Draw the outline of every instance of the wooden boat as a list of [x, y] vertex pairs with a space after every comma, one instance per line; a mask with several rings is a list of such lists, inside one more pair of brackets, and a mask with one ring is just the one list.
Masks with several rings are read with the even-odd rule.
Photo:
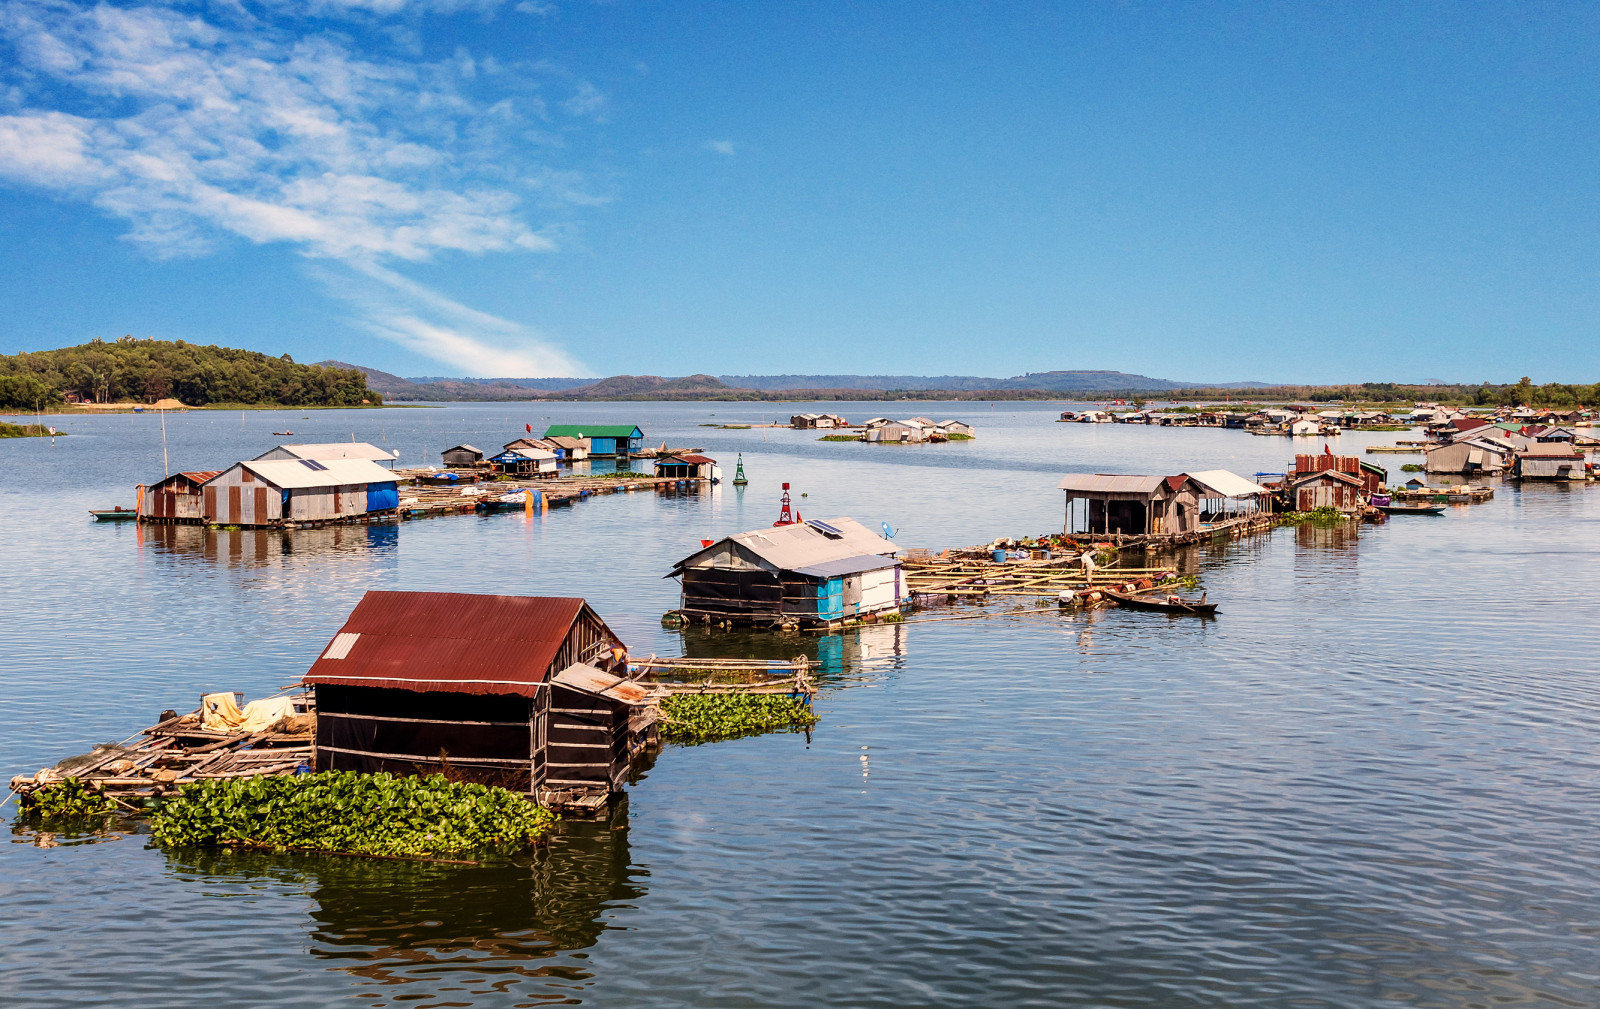
[[122, 508], [118, 506], [109, 510], [90, 510], [90, 514], [98, 521], [129, 521], [137, 519], [137, 511]]
[[284, 431], [276, 431], [272, 432], [273, 435], [278, 437], [293, 436], [295, 432], [288, 430]]
[[524, 510], [527, 506], [527, 502], [523, 492], [511, 492], [513, 493], [491, 497], [483, 497], [478, 499], [476, 506], [479, 511], [487, 513], [517, 510]]
[[1165, 613], [1171, 615], [1214, 616], [1218, 609], [1217, 604], [1206, 603], [1204, 593], [1200, 600], [1186, 600], [1174, 595], [1138, 595], [1102, 589], [1102, 595], [1120, 606], [1136, 610]]
[[1444, 505], [1428, 504], [1392, 504], [1376, 506], [1387, 515], [1441, 515], [1444, 511]]

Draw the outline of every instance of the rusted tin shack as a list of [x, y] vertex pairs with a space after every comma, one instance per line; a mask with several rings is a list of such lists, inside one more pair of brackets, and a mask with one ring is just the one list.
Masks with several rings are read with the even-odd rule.
[[188, 471], [174, 474], [153, 485], [140, 485], [137, 494], [138, 521], [171, 524], [201, 524], [205, 521], [201, 486], [221, 471]]
[[1288, 482], [1289, 499], [1295, 511], [1309, 511], [1322, 507], [1331, 507], [1344, 512], [1358, 512], [1362, 506], [1362, 497], [1365, 487], [1362, 476], [1333, 469], [1327, 469], [1304, 473], [1290, 478]]
[[620, 789], [630, 760], [654, 740], [654, 708], [645, 704], [646, 690], [617, 676], [626, 672], [626, 651], [616, 636], [583, 599], [418, 592], [369, 591], [303, 679], [315, 691], [318, 716], [315, 762], [317, 769], [407, 774], [445, 771], [456, 777], [502, 786], [555, 806], [597, 805]]

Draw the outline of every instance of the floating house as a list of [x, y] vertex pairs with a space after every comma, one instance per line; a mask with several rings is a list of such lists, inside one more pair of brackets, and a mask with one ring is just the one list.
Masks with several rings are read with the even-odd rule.
[[715, 460], [705, 456], [693, 454], [659, 456], [655, 461], [655, 472], [657, 477], [680, 480], [691, 479], [713, 480], [720, 474]]
[[556, 452], [558, 463], [567, 464], [587, 460], [590, 453], [590, 439], [564, 436], [554, 436], [544, 439], [545, 446]]
[[623, 458], [639, 454], [642, 449], [644, 436], [641, 428], [633, 425], [606, 425], [565, 424], [549, 426], [544, 435], [546, 439], [561, 437], [584, 439], [588, 441], [588, 455], [595, 457], [614, 457]]
[[1170, 476], [1106, 474], [1069, 474], [1058, 483], [1058, 488], [1066, 492], [1066, 507], [1064, 529], [1065, 534], [1144, 535], [1183, 535], [1199, 528], [1201, 488], [1188, 475]]
[[908, 598], [894, 544], [850, 519], [840, 518], [763, 529], [727, 537], [689, 555], [674, 566], [670, 576], [682, 579], [681, 614], [690, 620], [774, 626], [785, 624], [816, 626], [898, 612]]
[[1336, 471], [1357, 477], [1361, 482], [1364, 494], [1380, 493], [1387, 480], [1387, 472], [1384, 468], [1364, 461], [1359, 456], [1347, 455], [1335, 455], [1329, 451], [1321, 454], [1297, 454], [1293, 468], [1288, 475], [1290, 482], [1302, 475], [1328, 470]]
[[307, 459], [325, 462], [351, 460], [364, 460], [381, 464], [391, 464], [398, 458], [398, 452], [390, 452], [369, 443], [358, 442], [279, 445], [251, 461], [261, 461]]
[[1583, 451], [1570, 445], [1559, 443], [1534, 443], [1514, 453], [1511, 476], [1520, 480], [1583, 480], [1587, 478], [1587, 468]]
[[823, 413], [805, 413], [791, 416], [791, 428], [796, 429], [826, 429], [845, 428], [849, 426], [847, 420], [841, 416]]
[[1226, 470], [1209, 470], [1185, 474], [1195, 487], [1199, 500], [1199, 507], [1203, 521], [1216, 521], [1264, 511], [1272, 491], [1266, 487]]
[[174, 474], [153, 485], [140, 485], [137, 492], [138, 521], [177, 524], [200, 524], [205, 521], [204, 498], [201, 488], [204, 483], [218, 475], [220, 471], [190, 471]]
[[1363, 476], [1330, 468], [1290, 475], [1287, 484], [1289, 499], [1294, 510], [1309, 511], [1323, 507], [1331, 507], [1343, 512], [1357, 512], [1361, 509], [1365, 483]]
[[445, 450], [442, 454], [443, 465], [447, 468], [468, 468], [477, 466], [484, 461], [484, 451], [466, 443]]
[[975, 436], [975, 432], [972, 426], [958, 420], [945, 420], [938, 423], [934, 426], [948, 436], [960, 436], [966, 438], [971, 438]]
[[513, 443], [501, 452], [489, 460], [496, 472], [514, 476], [554, 476], [558, 470], [558, 464], [556, 452], [546, 448], [529, 447], [521, 443]]
[[259, 527], [362, 519], [398, 509], [398, 492], [395, 474], [365, 459], [324, 461], [297, 459], [246, 460], [205, 481], [201, 487], [203, 520], [209, 524]]
[[1512, 447], [1509, 443], [1486, 437], [1471, 437], [1429, 449], [1426, 455], [1425, 470], [1430, 473], [1462, 474], [1469, 476], [1500, 473], [1505, 469], [1512, 455]]
[[621, 789], [631, 760], [656, 739], [650, 690], [626, 678], [626, 649], [584, 599], [419, 592], [367, 592], [303, 679], [314, 691], [318, 710], [315, 769], [408, 774], [441, 772], [515, 790], [553, 806], [597, 805]]

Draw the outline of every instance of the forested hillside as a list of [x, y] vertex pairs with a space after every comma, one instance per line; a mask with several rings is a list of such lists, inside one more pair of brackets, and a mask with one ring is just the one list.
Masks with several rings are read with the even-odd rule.
[[0, 356], [0, 407], [29, 410], [79, 398], [92, 403], [138, 402], [149, 403], [172, 397], [190, 406], [230, 403], [255, 405], [348, 406], [382, 402], [382, 396], [368, 388], [365, 376], [358, 370], [295, 364], [289, 356], [275, 357], [257, 352], [175, 341], [141, 340], [126, 336], [111, 342], [96, 340], [83, 345], [53, 350]]

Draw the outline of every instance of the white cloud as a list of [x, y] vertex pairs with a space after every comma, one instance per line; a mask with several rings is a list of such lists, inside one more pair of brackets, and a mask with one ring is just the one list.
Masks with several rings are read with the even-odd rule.
[[[319, 34], [317, 24], [267, 28], [241, 7], [219, 6], [218, 24], [174, 6], [86, 7], [61, 0], [5, 0], [0, 11], [0, 179], [84, 199], [128, 224], [128, 237], [160, 257], [201, 255], [225, 241], [290, 244], [312, 259], [355, 263], [358, 274], [383, 261], [422, 262], [443, 254], [551, 250], [552, 242], [523, 218], [523, 197], [534, 193], [544, 207], [585, 203], [583, 179], [537, 162], [531, 138], [551, 129], [550, 115], [530, 77], [460, 49], [437, 65], [355, 52], [341, 36]], [[407, 346], [446, 349], [477, 369], [489, 362], [495, 335], [517, 346], [514, 368], [525, 368], [544, 355], [553, 363], [573, 367], [559, 352], [537, 350], [538, 335], [492, 317], [462, 322], [464, 306], [454, 305], [455, 326], [382, 311], [368, 298], [371, 324]], [[277, 10], [317, 17], [495, 11], [503, 0], [268, 0]], [[606, 98], [586, 83], [562, 106], [570, 116], [596, 117]]]
[[705, 143], [705, 149], [723, 156], [734, 156], [736, 153], [736, 146], [734, 141], [730, 140], [710, 140]]
[[322, 269], [319, 275], [333, 293], [357, 307], [361, 314], [356, 324], [372, 333], [400, 344], [417, 353], [452, 366], [457, 374], [479, 377], [527, 377], [588, 375], [587, 367], [551, 345], [546, 337], [527, 326], [465, 306], [376, 263], [354, 259], [342, 265], [348, 269]]

